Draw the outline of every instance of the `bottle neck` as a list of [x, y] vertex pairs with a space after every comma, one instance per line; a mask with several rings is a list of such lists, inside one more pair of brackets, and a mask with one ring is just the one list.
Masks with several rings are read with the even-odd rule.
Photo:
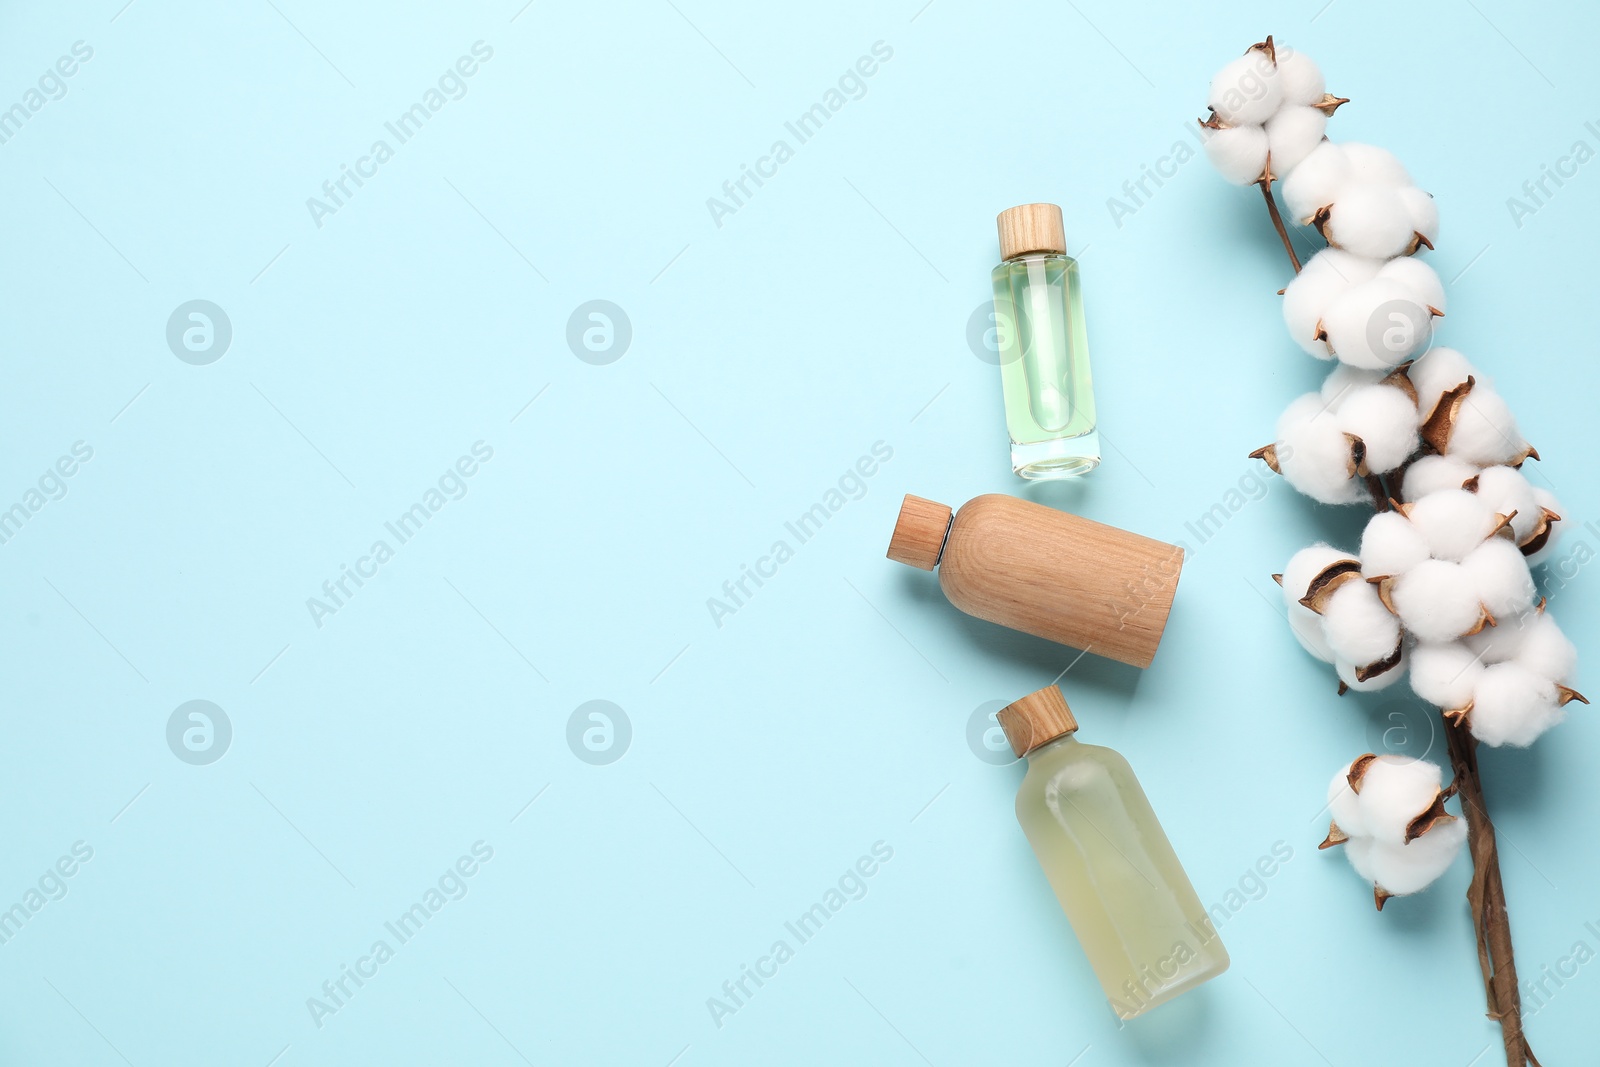
[[1069, 731], [1029, 751], [1025, 758], [1031, 762], [1037, 758], [1048, 758], [1053, 754], [1059, 753], [1068, 747], [1076, 743], [1076, 731]]

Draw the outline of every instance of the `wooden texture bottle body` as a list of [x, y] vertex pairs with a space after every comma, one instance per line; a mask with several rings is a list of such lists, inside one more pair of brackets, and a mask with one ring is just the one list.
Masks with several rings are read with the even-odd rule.
[[976, 617], [1143, 668], [1152, 662], [1170, 611], [1183, 560], [1182, 548], [1013, 497], [992, 493], [969, 501], [953, 517], [938, 567], [940, 585], [953, 605]]

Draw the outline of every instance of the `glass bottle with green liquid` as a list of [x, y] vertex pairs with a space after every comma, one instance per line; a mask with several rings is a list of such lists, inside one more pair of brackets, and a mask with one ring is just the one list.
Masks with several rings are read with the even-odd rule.
[[1130, 1020], [1226, 971], [1230, 958], [1126, 760], [1113, 750], [1076, 741], [1077, 723], [1057, 686], [1052, 685], [1017, 700], [996, 715], [1014, 751], [1029, 764], [1016, 798], [1016, 815], [1116, 1015]]
[[1008, 208], [997, 217], [1002, 260], [992, 273], [1002, 384], [1013, 471], [1025, 479], [1061, 478], [1085, 474], [1099, 464], [1101, 456], [1077, 263], [1066, 254], [1062, 211], [1057, 205], [1037, 203]]

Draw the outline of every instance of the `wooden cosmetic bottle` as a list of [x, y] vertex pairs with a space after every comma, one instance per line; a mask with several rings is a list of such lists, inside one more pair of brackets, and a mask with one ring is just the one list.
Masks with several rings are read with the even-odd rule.
[[938, 569], [940, 586], [953, 605], [970, 615], [1142, 668], [1151, 664], [1165, 626], [1183, 562], [1181, 548], [1014, 497], [994, 493], [977, 497], [952, 514], [951, 507], [908, 494], [903, 503], [887, 554], [889, 559], [926, 570]]

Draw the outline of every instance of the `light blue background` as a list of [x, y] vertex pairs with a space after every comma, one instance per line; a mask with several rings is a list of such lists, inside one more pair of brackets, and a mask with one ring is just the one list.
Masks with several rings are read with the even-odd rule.
[[[1114, 4], [715, 4], [310, 4], [100, 0], [9, 8], [0, 24], [0, 104], [10, 105], [80, 39], [94, 55], [0, 151], [7, 210], [0, 506], [10, 506], [79, 439], [94, 455], [0, 552], [6, 691], [2, 907], [81, 839], [95, 854], [0, 952], [0, 1062], [11, 1064], [680, 1063], [1468, 1064], [1497, 1062], [1463, 899], [1468, 864], [1380, 915], [1342, 857], [1318, 853], [1324, 784], [1339, 765], [1374, 746], [1404, 696], [1337, 699], [1332, 676], [1293, 646], [1268, 575], [1313, 538], [1354, 540], [1361, 516], [1314, 506], [1275, 480], [1201, 546], [1184, 527], [1254, 477], [1276, 413], [1323, 372], [1286, 340], [1273, 293], [1290, 275], [1258, 200], [1192, 160], [1118, 227], [1105, 202], [1189, 136], [1212, 71], [1268, 31], [1312, 54], [1348, 105], [1330, 133], [1395, 149], [1443, 207], [1438, 266], [1453, 300], [1441, 335], [1499, 378], [1577, 531], [1596, 511], [1592, 269], [1600, 163], [1587, 166], [1519, 229], [1505, 201], [1588, 132], [1594, 13], [1573, 3]], [[882, 558], [902, 493], [959, 503], [984, 491], [1014, 492], [1193, 548], [1160, 657], [1143, 674], [1088, 657], [1061, 679], [1084, 733], [1132, 760], [1205, 902], [1222, 902], [1278, 840], [1294, 854], [1222, 927], [1234, 968], [1205, 989], [1119, 1031], [1011, 815], [1020, 770], [978, 759], [965, 734], [973, 709], [1048, 684], [1076, 653], [968, 620], [941, 600], [933, 578]], [[1061, 203], [1083, 268], [1108, 461], [1082, 485], [1025, 487], [1008, 473], [997, 373], [967, 346], [968, 317], [986, 298], [998, 209], [1039, 198]], [[1483, 756], [1524, 978], [1600, 939], [1593, 711], [1582, 708], [1537, 750]], [[481, 39], [494, 58], [336, 214], [315, 226], [305, 202]], [[479, 839], [494, 859], [320, 1029], [305, 1005]], [[320, 629], [305, 604], [480, 439], [494, 458]], [[747, 204], [716, 226], [705, 204], [880, 40], [894, 56]], [[705, 1006], [879, 840], [894, 857], [720, 1029]], [[893, 458], [720, 629], [705, 605], [880, 440]], [[1590, 1056], [1600, 968], [1588, 965], [1528, 1023], [1547, 1064]], [[233, 345], [209, 367], [181, 363], [164, 340], [172, 309], [198, 297], [227, 310]], [[191, 698], [224, 707], [235, 735], [220, 762], [191, 767], [166, 746], [167, 717]], [[619, 762], [593, 767], [568, 749], [567, 718], [592, 698], [625, 708], [633, 739]], [[569, 315], [592, 298], [625, 308], [632, 345], [606, 367], [579, 361], [565, 342]], [[1595, 644], [1594, 574], [1578, 568], [1552, 603], [1581, 650]]]

